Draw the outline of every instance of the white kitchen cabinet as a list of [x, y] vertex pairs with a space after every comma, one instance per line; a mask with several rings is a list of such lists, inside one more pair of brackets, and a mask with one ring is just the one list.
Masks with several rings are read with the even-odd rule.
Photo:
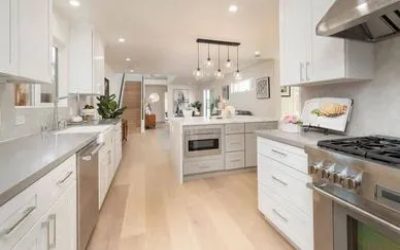
[[39, 82], [47, 83], [51, 83], [51, 67], [50, 63], [51, 49], [51, 26], [52, 0], [18, 0], [18, 43], [19, 47], [18, 52], [18, 60], [19, 70], [18, 75], [22, 77], [35, 80]]
[[16, 31], [17, 27], [17, 1], [11, 0], [0, 0], [0, 35], [1, 33], [0, 42], [0, 74], [6, 74], [17, 75], [17, 35]]
[[70, 88], [69, 93], [92, 94], [104, 94], [104, 46], [99, 36], [90, 25], [80, 25], [78, 26], [72, 27], [70, 34], [70, 47], [69, 51], [70, 55], [69, 60]]
[[48, 232], [47, 221], [38, 221], [40, 222], [36, 223], [30, 231], [11, 249], [15, 250], [48, 250]]
[[318, 23], [327, 12], [335, 0], [300, 0], [298, 1], [280, 1], [280, 60], [281, 82], [281, 86], [292, 85], [297, 85], [314, 83], [326, 83], [345, 82], [369, 80], [373, 78], [374, 66], [374, 62], [373, 45], [366, 43], [338, 38], [326, 37], [317, 36], [315, 31]]
[[305, 250], [313, 249], [313, 201], [312, 190], [306, 187], [307, 183], [311, 182], [311, 178], [307, 173], [307, 157], [303, 149], [258, 137], [258, 162], [257, 166], [258, 188], [258, 206], [261, 213], [265, 216], [267, 220], [278, 228], [298, 249]]

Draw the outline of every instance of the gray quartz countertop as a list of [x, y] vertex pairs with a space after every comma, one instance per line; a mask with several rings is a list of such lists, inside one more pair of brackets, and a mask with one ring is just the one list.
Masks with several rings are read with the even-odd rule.
[[73, 124], [75, 123], [69, 123], [68, 126], [89, 126], [106, 125], [115, 125], [122, 120], [120, 118], [116, 118], [114, 119], [106, 119], [94, 121], [85, 122], [81, 123]]
[[277, 129], [278, 130], [264, 130], [256, 131], [257, 136], [287, 144], [296, 147], [303, 148], [307, 145], [316, 145], [318, 141], [322, 140], [326, 140], [342, 138], [344, 137], [343, 135], [327, 134], [320, 133], [316, 132], [307, 132], [291, 133], [282, 131]]
[[97, 133], [83, 134], [63, 134], [45, 133], [0, 143], [0, 206], [21, 192], [81, 149], [97, 138]]

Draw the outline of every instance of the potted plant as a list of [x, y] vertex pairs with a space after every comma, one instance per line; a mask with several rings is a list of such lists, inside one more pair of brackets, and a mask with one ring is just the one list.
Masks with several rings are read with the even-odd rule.
[[190, 104], [190, 105], [193, 109], [194, 107], [194, 112], [193, 110], [194, 116], [199, 116], [201, 111], [202, 105], [203, 104], [199, 101], [196, 101]]
[[300, 129], [303, 123], [302, 122], [296, 115], [287, 115], [283, 117], [283, 118], [280, 125], [280, 129], [283, 131], [291, 133], [296, 133], [300, 132]]
[[102, 119], [113, 119], [121, 117], [121, 116], [127, 107], [125, 107], [119, 108], [116, 100], [116, 96], [117, 95], [113, 94], [109, 96], [103, 95], [102, 95], [96, 98], [99, 102], [97, 105], [97, 110]]

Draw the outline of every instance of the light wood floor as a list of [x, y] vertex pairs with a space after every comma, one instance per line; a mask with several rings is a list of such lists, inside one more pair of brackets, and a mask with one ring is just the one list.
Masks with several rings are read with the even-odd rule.
[[145, 135], [137, 134], [131, 134], [129, 140], [124, 149], [124, 156], [121, 166], [107, 197], [101, 212], [98, 224], [89, 247], [90, 250], [120, 250], [124, 249], [141, 250], [222, 250], [226, 249], [249, 250], [269, 250], [292, 249], [264, 219], [257, 209], [257, 190], [256, 173], [252, 172], [192, 181], [178, 186], [169, 165], [169, 142], [167, 129], [148, 130]]

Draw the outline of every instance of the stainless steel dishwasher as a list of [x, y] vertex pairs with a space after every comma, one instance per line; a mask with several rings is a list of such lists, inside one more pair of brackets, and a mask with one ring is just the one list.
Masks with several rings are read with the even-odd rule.
[[103, 145], [94, 141], [78, 152], [78, 166], [77, 171], [78, 175], [77, 202], [78, 218], [77, 216], [78, 232], [78, 250], [84, 250], [87, 246], [97, 222], [99, 214], [98, 204], [99, 186], [98, 163], [98, 152]]

